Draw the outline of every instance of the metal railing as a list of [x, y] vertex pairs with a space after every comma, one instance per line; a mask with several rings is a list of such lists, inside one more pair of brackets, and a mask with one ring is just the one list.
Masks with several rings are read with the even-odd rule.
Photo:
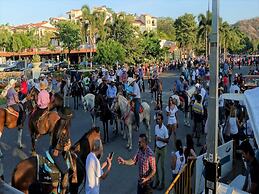
[[195, 162], [194, 160], [189, 160], [187, 164], [185, 164], [183, 168], [173, 181], [165, 193], [166, 194], [192, 194], [192, 180], [191, 182], [192, 170], [194, 169], [192, 169]]

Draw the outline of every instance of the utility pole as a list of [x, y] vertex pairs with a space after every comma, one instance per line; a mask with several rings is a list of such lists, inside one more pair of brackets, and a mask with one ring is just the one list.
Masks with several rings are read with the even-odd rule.
[[212, 0], [212, 32], [210, 38], [210, 47], [211, 51], [209, 59], [210, 69], [210, 77], [208, 109], [208, 126], [207, 151], [207, 157], [204, 161], [205, 169], [205, 194], [217, 194], [218, 181], [219, 173], [220, 173], [218, 169], [220, 168], [217, 155], [218, 155], [217, 151], [218, 143], [218, 78], [219, 56], [219, 0]]

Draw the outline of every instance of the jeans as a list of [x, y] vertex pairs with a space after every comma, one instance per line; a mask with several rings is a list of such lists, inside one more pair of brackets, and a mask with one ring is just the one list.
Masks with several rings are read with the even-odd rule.
[[55, 164], [61, 173], [63, 175], [67, 173], [69, 169], [68, 168], [67, 164], [61, 151], [59, 151], [58, 156], [53, 156], [53, 149], [50, 149], [50, 152], [51, 156], [53, 159], [55, 163]]
[[[155, 175], [155, 184], [159, 183], [160, 186], [164, 186], [165, 184], [165, 166], [164, 162], [165, 164], [166, 150], [167, 150], [166, 147], [164, 147], [161, 149], [157, 147], [155, 149], [155, 153], [156, 167], [157, 171]], [[161, 168], [161, 174], [159, 171], [159, 164]], [[160, 174], [162, 176], [159, 176], [159, 172]]]
[[139, 127], [140, 118], [139, 117], [140, 102], [140, 99], [136, 98], [134, 99], [133, 100], [135, 105], [134, 109], [134, 113], [136, 121], [137, 126]]

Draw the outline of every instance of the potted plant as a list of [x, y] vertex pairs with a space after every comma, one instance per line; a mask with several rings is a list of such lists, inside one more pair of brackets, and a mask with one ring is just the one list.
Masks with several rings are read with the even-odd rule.
[[39, 68], [41, 67], [39, 67], [41, 63], [40, 64], [41, 60], [41, 59], [39, 55], [34, 55], [32, 59], [33, 64], [34, 68], [40, 69]]

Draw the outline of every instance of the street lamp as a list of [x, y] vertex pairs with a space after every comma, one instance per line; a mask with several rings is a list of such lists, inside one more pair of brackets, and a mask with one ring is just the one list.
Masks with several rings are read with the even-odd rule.
[[209, 59], [210, 69], [210, 82], [208, 106], [208, 129], [207, 148], [207, 156], [204, 161], [205, 169], [205, 194], [216, 194], [217, 192], [219, 172], [220, 166], [217, 155], [218, 137], [218, 77], [219, 55], [219, 33], [218, 29], [219, 23], [219, 0], [212, 0], [212, 32], [210, 36], [210, 47], [211, 51]]

